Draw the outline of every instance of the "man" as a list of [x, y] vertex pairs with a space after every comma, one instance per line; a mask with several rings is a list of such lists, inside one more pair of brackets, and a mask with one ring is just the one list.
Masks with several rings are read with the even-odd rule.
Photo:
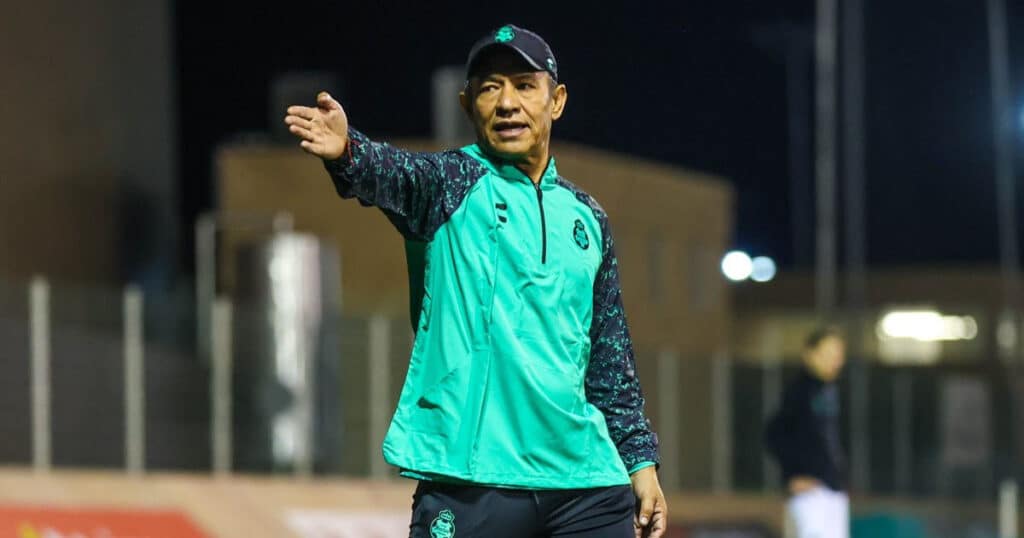
[[436, 153], [412, 153], [372, 141], [349, 125], [341, 104], [322, 92], [315, 108], [290, 106], [285, 120], [305, 151], [323, 159], [340, 195], [380, 208], [407, 240], [425, 246], [406, 250], [423, 260], [410, 260], [411, 282], [423, 282], [416, 295], [416, 336], [407, 378], [383, 447], [386, 460], [420, 483], [414, 496], [411, 535], [415, 537], [591, 537], [662, 536], [667, 525], [667, 508], [657, 477], [657, 442], [646, 418], [622, 303], [617, 264], [607, 216], [595, 200], [559, 175], [549, 149], [552, 123], [562, 115], [567, 99], [567, 87], [558, 81], [557, 63], [546, 42], [534, 33], [508, 24], [478, 41], [468, 56], [466, 88], [458, 97], [476, 132], [477, 142], [461, 149]]
[[840, 394], [835, 382], [842, 370], [845, 360], [845, 345], [841, 335], [835, 328], [822, 328], [811, 333], [806, 340], [802, 355], [804, 368], [800, 375], [785, 391], [782, 407], [766, 429], [766, 443], [779, 462], [791, 497], [787, 505], [788, 512], [795, 526], [798, 538], [847, 538], [849, 534], [849, 500], [844, 490], [845, 474], [845, 455], [840, 443], [839, 424]]

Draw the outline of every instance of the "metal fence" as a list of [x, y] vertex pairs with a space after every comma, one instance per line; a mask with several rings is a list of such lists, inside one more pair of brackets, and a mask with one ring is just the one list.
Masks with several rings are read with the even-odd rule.
[[[233, 471], [384, 477], [395, 476], [380, 456], [380, 446], [404, 379], [413, 336], [406, 319], [334, 315], [325, 324], [326, 370], [305, 369], [316, 379], [312, 390], [331, 394], [290, 394], [279, 387], [251, 392], [245, 373], [256, 367], [251, 358], [263, 323], [260, 312], [219, 299], [211, 312], [212, 357], [202, 358], [195, 340], [195, 298], [190, 292], [144, 295], [139, 289], [107, 290], [67, 286], [39, 280], [0, 283], [0, 398], [0, 463], [38, 466], [121, 468], [131, 473], [150, 470]], [[999, 362], [979, 359], [921, 367], [863, 363], [867, 430], [858, 439], [849, 420], [844, 429], [846, 445], [866, 448], [855, 463], [866, 471], [860, 491], [870, 494], [993, 500], [1000, 480], [1013, 472], [1010, 384]], [[779, 492], [779, 472], [764, 453], [761, 436], [767, 416], [777, 407], [782, 387], [798, 366], [779, 346], [771, 361], [723, 352], [714, 357], [682, 357], [670, 350], [638, 350], [638, 368], [648, 396], [647, 409], [663, 442], [663, 482], [669, 490]], [[252, 427], [271, 415], [256, 409], [271, 401], [271, 412], [296, 412], [298, 426], [287, 434], [306, 441], [309, 451], [295, 449], [285, 460], [253, 457]], [[843, 378], [843, 394], [853, 394], [854, 375]], [[957, 430], [965, 414], [975, 427]], [[321, 403], [336, 398], [333, 411]], [[845, 410], [856, 404], [847, 396]]]

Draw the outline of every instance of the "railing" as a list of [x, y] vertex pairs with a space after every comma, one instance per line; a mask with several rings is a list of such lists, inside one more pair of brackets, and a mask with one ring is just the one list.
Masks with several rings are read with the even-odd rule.
[[[327, 419], [315, 394], [242, 394], [253, 341], [265, 325], [264, 312], [218, 298], [211, 310], [212, 361], [201, 361], [195, 339], [195, 302], [191, 291], [145, 294], [137, 287], [107, 290], [60, 285], [38, 278], [28, 282], [0, 282], [0, 459], [1, 464], [31, 465], [41, 471], [54, 467], [99, 467], [139, 473], [155, 470], [188, 470], [223, 474], [241, 471], [390, 478], [396, 475], [381, 458], [380, 446], [404, 379], [412, 338], [407, 319], [334, 315], [325, 325], [334, 370], [326, 384], [340, 397], [340, 413]], [[999, 362], [980, 358], [918, 368], [864, 362], [868, 426], [864, 440], [869, 455], [866, 487], [854, 493], [903, 497], [960, 499], [993, 502], [1000, 490], [1004, 506], [1016, 505], [1011, 482], [1001, 483], [1013, 470], [1010, 386]], [[639, 372], [648, 396], [647, 408], [662, 441], [662, 481], [672, 491], [778, 492], [781, 485], [776, 465], [767, 459], [760, 440], [767, 416], [777, 407], [784, 381], [796, 371], [796, 363], [777, 342], [758, 357], [732, 356], [724, 351], [713, 357], [687, 357], [674, 350], [637, 350]], [[245, 425], [265, 418], [253, 413], [253, 403], [280, 397], [298, 410], [298, 436], [305, 436], [310, 451], [296, 450], [285, 463], [246, 456]], [[980, 389], [988, 399], [972, 419], [988, 425], [965, 436], [990, 435], [985, 445], [961, 454], [964, 439], [947, 439], [950, 389], [964, 380], [969, 393]], [[341, 433], [327, 443], [311, 442], [314, 426]], [[844, 424], [846, 446], [852, 445], [852, 426]], [[842, 382], [846, 395], [854, 388], [849, 375]]]

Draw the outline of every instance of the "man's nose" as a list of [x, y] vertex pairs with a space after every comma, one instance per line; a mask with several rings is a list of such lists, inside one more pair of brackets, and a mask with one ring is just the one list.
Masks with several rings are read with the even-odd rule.
[[498, 106], [497, 106], [499, 115], [505, 116], [513, 114], [518, 110], [519, 106], [518, 100], [513, 87], [506, 85], [501, 91], [498, 101]]

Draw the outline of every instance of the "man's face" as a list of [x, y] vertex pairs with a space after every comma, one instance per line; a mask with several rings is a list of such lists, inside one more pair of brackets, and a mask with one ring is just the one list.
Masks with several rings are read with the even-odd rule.
[[511, 160], [521, 160], [530, 156], [539, 157], [545, 155], [550, 139], [552, 122], [561, 116], [566, 100], [566, 90], [564, 85], [554, 85], [548, 73], [543, 71], [538, 72], [513, 51], [497, 49], [482, 59], [470, 80], [466, 91], [459, 95], [461, 103], [474, 125], [479, 143], [492, 152], [503, 158]]
[[805, 361], [815, 376], [827, 382], [833, 381], [839, 376], [845, 363], [845, 342], [837, 336], [829, 336], [820, 341], [816, 347], [805, 351]]

